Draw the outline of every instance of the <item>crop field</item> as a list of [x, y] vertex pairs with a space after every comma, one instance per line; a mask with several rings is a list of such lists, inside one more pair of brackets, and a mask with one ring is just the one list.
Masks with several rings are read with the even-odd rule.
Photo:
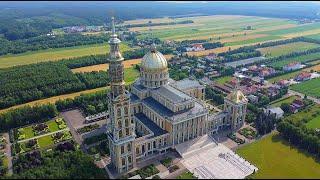
[[259, 37], [257, 38], [244, 40], [236, 41], [225, 43], [226, 46], [243, 45], [254, 43], [256, 43], [263, 42], [271, 40], [277, 40], [283, 38], [280, 36], [273, 36], [269, 35], [271, 36], [267, 35], [269, 36]]
[[[195, 23], [186, 25], [184, 25], [189, 27], [184, 27], [180, 24], [175, 25], [171, 25], [164, 27], [155, 27], [153, 30], [153, 35], [161, 39], [170, 39], [179, 40], [202, 37], [203, 38], [216, 38], [221, 36], [225, 36], [225, 34], [238, 34], [246, 32], [247, 34], [251, 34], [259, 32], [263, 30], [268, 31], [276, 29], [276, 30], [285, 28], [297, 26], [296, 22], [285, 19], [267, 18], [258, 17], [250, 16], [226, 16], [225, 15], [226, 19], [222, 18], [225, 16], [207, 16], [206, 18], [202, 17], [182, 18], [180, 20], [193, 20]], [[143, 32], [148, 32], [148, 26], [143, 28], [139, 28], [139, 31], [144, 33], [139, 37], [144, 37], [148, 34]], [[243, 29], [247, 26], [252, 26], [253, 30], [247, 30]], [[273, 38], [277, 38], [274, 35]], [[228, 19], [228, 21], [225, 20]]]
[[269, 104], [273, 107], [280, 107], [282, 103], [289, 103], [289, 104], [293, 102], [294, 100], [298, 98], [298, 96], [292, 96], [288, 97], [278, 100], [272, 102]]
[[304, 37], [306, 37], [318, 40], [320, 40], [320, 33], [316, 33], [318, 34], [314, 34], [310, 35]]
[[314, 61], [320, 59], [320, 53], [314, 53], [310, 54], [299, 56], [292, 58], [287, 58], [280, 61], [277, 61], [270, 64], [270, 66], [274, 67], [278, 67], [279, 68], [283, 67], [283, 66], [293, 62], [300, 62], [302, 63]]
[[276, 35], [285, 35], [295, 33], [300, 33], [306, 31], [310, 31], [320, 29], [320, 23], [312, 23], [310, 24], [303, 24], [295, 27], [284, 29], [268, 31], [263, 32], [263, 34]]
[[290, 89], [301, 93], [306, 94], [313, 97], [320, 98], [320, 78], [317, 78], [310, 80], [297, 84], [293, 84], [295, 85], [290, 86]]
[[[99, 54], [106, 54], [109, 50], [109, 45], [107, 44], [94, 44], [96, 45], [91, 45], [79, 46], [67, 48], [58, 48], [46, 50], [37, 51], [24, 53], [16, 55], [12, 55], [0, 56], [0, 68], [4, 68], [19, 65], [23, 65], [41, 62], [52, 61], [76, 57]], [[129, 48], [126, 44], [122, 43], [120, 46], [122, 52], [123, 51], [130, 49]]]
[[256, 173], [250, 176], [250, 178], [259, 179], [263, 179], [292, 178], [320, 178], [320, 164], [309, 154], [294, 147], [289, 145], [288, 142], [281, 138], [281, 136], [275, 133], [271, 134], [251, 144], [246, 145], [238, 149], [237, 152], [239, 155], [243, 157], [251, 163], [260, 169]]
[[273, 57], [282, 55], [291, 53], [292, 52], [303, 51], [319, 47], [319, 45], [314, 43], [302, 42], [296, 42], [292, 43], [286, 44], [281, 45], [268, 47], [256, 49], [259, 50], [262, 54], [266, 54], [268, 58], [269, 57]]

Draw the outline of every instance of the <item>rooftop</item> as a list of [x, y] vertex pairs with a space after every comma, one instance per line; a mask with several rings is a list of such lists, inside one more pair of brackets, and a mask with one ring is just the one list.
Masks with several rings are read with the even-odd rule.
[[159, 136], [164, 134], [168, 133], [168, 132], [161, 128], [155, 123], [150, 119], [142, 113], [137, 113], [139, 114], [135, 114], [135, 117], [148, 128], [154, 133], [154, 136], [153, 137]]
[[159, 94], [163, 97], [175, 103], [179, 103], [192, 99], [191, 97], [180, 91], [168, 85], [164, 85], [157, 89], [152, 92]]
[[197, 80], [192, 80], [188, 78], [178, 81], [175, 82], [177, 83], [172, 84], [179, 89], [183, 90], [186, 89], [198, 87], [201, 87], [199, 86], [203, 87], [200, 84]]
[[195, 106], [192, 108], [176, 112], [175, 113], [170, 110], [160, 103], [151, 97], [149, 97], [145, 99], [141, 102], [143, 103], [148, 107], [160, 115], [164, 117], [166, 117], [172, 120], [178, 120], [187, 118], [193, 116], [195, 116], [200, 113], [204, 113], [206, 111], [205, 107], [196, 101], [195, 102]]

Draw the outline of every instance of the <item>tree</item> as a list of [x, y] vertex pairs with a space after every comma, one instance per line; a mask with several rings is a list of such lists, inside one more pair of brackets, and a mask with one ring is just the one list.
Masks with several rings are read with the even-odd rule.
[[289, 103], [282, 103], [280, 107], [285, 113], [290, 113], [290, 107]]

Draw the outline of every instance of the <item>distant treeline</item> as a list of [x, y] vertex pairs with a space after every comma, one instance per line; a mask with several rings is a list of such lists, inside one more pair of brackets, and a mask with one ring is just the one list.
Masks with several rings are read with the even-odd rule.
[[12, 41], [2, 38], [0, 38], [0, 55], [5, 55], [10, 53], [13, 54], [23, 53], [29, 51], [34, 51], [47, 49], [52, 48], [60, 48], [77, 46], [84, 45], [103, 43], [108, 41], [109, 37], [109, 35], [93, 35], [71, 34], [66, 34], [64, 35], [46, 36], [46, 35], [24, 39]]
[[178, 24], [186, 24], [195, 23], [191, 20], [187, 20], [183, 21], [175, 22], [159, 23], [151, 23], [135, 24], [131, 24], [125, 25], [123, 26], [127, 28], [140, 27], [155, 26], [173, 25]]

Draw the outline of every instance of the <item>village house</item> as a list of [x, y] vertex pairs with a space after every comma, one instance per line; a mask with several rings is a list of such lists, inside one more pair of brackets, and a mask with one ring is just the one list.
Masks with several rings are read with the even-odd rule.
[[283, 117], [284, 113], [284, 112], [280, 107], [276, 107], [272, 108], [273, 107], [269, 107], [266, 109], [264, 109], [264, 113], [269, 114], [274, 114], [276, 119], [279, 119]]
[[193, 51], [202, 51], [206, 49], [202, 47], [204, 46], [203, 45], [199, 43], [194, 43], [196, 44], [191, 44], [191, 47], [186, 47], [186, 51], [188, 52]]
[[286, 80], [281, 80], [276, 84], [279, 85], [282, 89], [284, 87], [288, 87], [290, 85], [290, 81]]
[[291, 71], [296, 70], [302, 68], [302, 67], [301, 63], [297, 62], [292, 62], [294, 63], [290, 63], [284, 66], [283, 65], [283, 70], [286, 71]]
[[298, 74], [295, 78], [296, 81], [303, 81], [310, 80], [311, 76], [311, 73], [306, 72], [302, 72]]
[[208, 53], [210, 54], [206, 56], [205, 59], [209, 61], [214, 61], [217, 57], [218, 56], [214, 53]]
[[292, 113], [296, 113], [305, 106], [304, 105], [304, 104], [302, 100], [300, 99], [295, 99], [290, 105], [290, 112]]

